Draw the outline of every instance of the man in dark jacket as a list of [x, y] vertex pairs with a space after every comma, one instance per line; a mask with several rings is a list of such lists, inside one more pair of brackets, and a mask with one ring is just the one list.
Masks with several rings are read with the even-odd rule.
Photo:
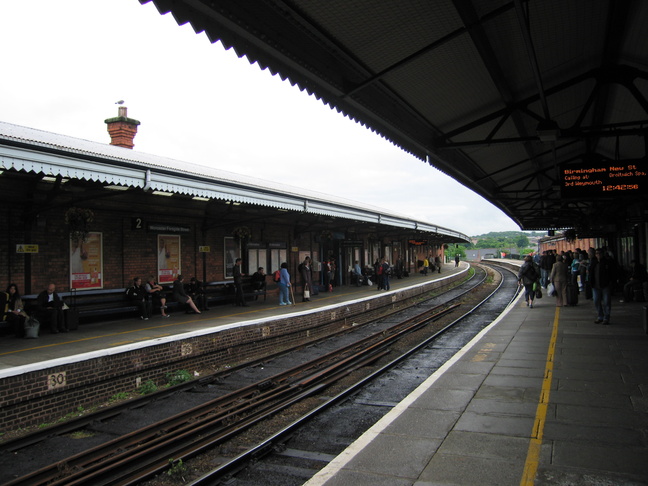
[[242, 259], [237, 257], [233, 270], [233, 274], [235, 290], [235, 305], [245, 307], [249, 306], [245, 302], [243, 290], [242, 285], [242, 279], [243, 275], [242, 270]]
[[140, 315], [140, 319], [147, 320], [152, 316], [152, 303], [149, 297], [149, 295], [142, 283], [142, 279], [136, 276], [133, 280], [133, 285], [126, 291], [129, 299], [133, 304], [137, 306]]
[[66, 324], [64, 320], [63, 311], [63, 302], [58, 293], [56, 293], [56, 287], [54, 283], [50, 283], [47, 288], [39, 294], [36, 300], [37, 309], [36, 313], [41, 324], [49, 323], [50, 331], [54, 334], [61, 332], [68, 332]]
[[611, 304], [611, 298], [613, 287], [616, 281], [616, 263], [604, 250], [599, 248], [595, 252], [595, 258], [593, 258], [590, 267], [590, 280], [592, 287], [594, 304], [597, 311], [597, 318], [594, 323], [602, 323], [606, 325], [610, 324]]

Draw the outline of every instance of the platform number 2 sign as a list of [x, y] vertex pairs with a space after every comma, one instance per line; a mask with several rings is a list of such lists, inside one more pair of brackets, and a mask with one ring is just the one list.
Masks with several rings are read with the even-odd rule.
[[48, 390], [50, 390], [61, 387], [66, 385], [66, 371], [48, 375]]
[[132, 218], [131, 219], [131, 229], [134, 230], [142, 230], [144, 227], [144, 223], [143, 218], [139, 217], [134, 217]]

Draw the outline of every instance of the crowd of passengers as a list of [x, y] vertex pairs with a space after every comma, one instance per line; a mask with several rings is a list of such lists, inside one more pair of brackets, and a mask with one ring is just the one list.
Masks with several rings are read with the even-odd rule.
[[[25, 337], [29, 328], [32, 332], [26, 337], [37, 337], [40, 329], [47, 329], [51, 334], [66, 333], [75, 326], [70, 325], [70, 319], [78, 319], [78, 315], [71, 315], [68, 307], [56, 290], [56, 284], [51, 283], [30, 304], [29, 315], [26, 311], [17, 284], [11, 283], [5, 293], [0, 292], [0, 307], [2, 311], [0, 323], [17, 337]], [[138, 319], [148, 320], [152, 317], [154, 309], [158, 309], [162, 318], [169, 318], [167, 302], [170, 297], [185, 308], [188, 313], [200, 314], [207, 309], [207, 299], [203, 283], [193, 276], [187, 284], [182, 275], [178, 275], [173, 284], [172, 288], [169, 292], [150, 275], [144, 283], [142, 277], [135, 277], [126, 291], [126, 300], [137, 309], [136, 314]], [[353, 281], [356, 285], [373, 285], [371, 278], [376, 282], [378, 290], [390, 290], [389, 276], [393, 274], [400, 279], [405, 273], [402, 264], [399, 260], [393, 268], [385, 258], [376, 260], [374, 266], [361, 270], [356, 260], [352, 271]], [[279, 305], [293, 305], [295, 300], [294, 291], [287, 263], [282, 263], [275, 280], [279, 289]], [[301, 281], [302, 291], [301, 297], [303, 302], [309, 302], [312, 295], [320, 290], [313, 285], [313, 272], [311, 258], [307, 256], [298, 268], [298, 275]], [[234, 265], [232, 282], [235, 290], [235, 306], [247, 307], [242, 288], [243, 276], [241, 258], [237, 258]], [[323, 290], [331, 292], [336, 284], [337, 267], [335, 259], [331, 258], [322, 263]], [[251, 277], [252, 290], [256, 293], [265, 292], [267, 275], [263, 267], [259, 267]]]
[[527, 256], [518, 273], [518, 280], [525, 288], [525, 299], [527, 306], [532, 308], [535, 297], [542, 294], [537, 287], [548, 289], [556, 298], [556, 307], [576, 305], [577, 299], [569, 296], [583, 292], [586, 300], [593, 299], [597, 315], [596, 323], [610, 324], [612, 296], [616, 289], [622, 289], [623, 297], [620, 302], [641, 301], [648, 299], [648, 273], [644, 265], [637, 261], [632, 260], [630, 272], [626, 272], [619, 266], [610, 250], [604, 247], [596, 249], [591, 248], [587, 250], [563, 251], [559, 253], [555, 250], [548, 250], [534, 257]]

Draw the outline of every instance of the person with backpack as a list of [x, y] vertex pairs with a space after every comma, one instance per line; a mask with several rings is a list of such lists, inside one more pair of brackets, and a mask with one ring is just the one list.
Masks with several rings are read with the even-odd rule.
[[289, 292], [291, 285], [290, 279], [290, 275], [288, 271], [288, 264], [285, 262], [281, 264], [280, 274], [280, 278], [278, 283], [279, 289], [279, 305], [283, 306], [286, 305], [292, 305], [292, 302], [290, 300]]
[[539, 270], [534, 263], [531, 256], [527, 255], [524, 259], [524, 262], [518, 273], [518, 285], [524, 285], [526, 303], [528, 307], [533, 308], [533, 304], [535, 297], [535, 293], [534, 284], [539, 281], [540, 274]]

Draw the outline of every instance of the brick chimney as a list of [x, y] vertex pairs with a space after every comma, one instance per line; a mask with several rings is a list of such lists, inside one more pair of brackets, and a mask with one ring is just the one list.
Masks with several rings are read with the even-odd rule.
[[141, 123], [137, 120], [133, 119], [127, 117], [127, 107], [119, 106], [118, 109], [118, 117], [106, 119], [107, 129], [111, 137], [111, 145], [113, 145], [133, 149], [134, 145], [133, 141], [137, 131], [137, 126]]

